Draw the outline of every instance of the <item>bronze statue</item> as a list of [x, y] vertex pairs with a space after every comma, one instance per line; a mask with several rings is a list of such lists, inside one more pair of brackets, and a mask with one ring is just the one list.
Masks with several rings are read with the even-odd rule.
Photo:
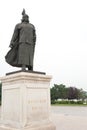
[[10, 50], [5, 57], [7, 63], [13, 66], [18, 67], [22, 67], [22, 70], [26, 70], [26, 66], [28, 69], [29, 70], [33, 70], [33, 66], [34, 52], [35, 48], [36, 36], [35, 29], [34, 24], [33, 26], [30, 22], [29, 24], [29, 16], [26, 14], [24, 9], [23, 8], [22, 17], [21, 23], [17, 24], [14, 31], [10, 44], [9, 48], [10, 47], [11, 49]]

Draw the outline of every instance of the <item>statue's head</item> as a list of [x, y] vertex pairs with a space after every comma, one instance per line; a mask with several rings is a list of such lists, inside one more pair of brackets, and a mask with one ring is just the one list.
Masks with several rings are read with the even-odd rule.
[[29, 16], [25, 13], [25, 9], [23, 9], [22, 14], [22, 22], [29, 22]]

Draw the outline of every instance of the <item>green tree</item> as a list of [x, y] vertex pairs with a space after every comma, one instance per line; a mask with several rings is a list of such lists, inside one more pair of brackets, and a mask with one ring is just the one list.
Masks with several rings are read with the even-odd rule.
[[87, 98], [87, 92], [82, 90], [81, 94], [81, 98], [84, 103], [85, 98], [86, 100]]
[[63, 99], [67, 98], [66, 97], [66, 86], [62, 84], [58, 85], [57, 86], [57, 90], [58, 98]]
[[54, 85], [51, 89], [51, 100], [53, 103], [56, 99], [57, 101], [58, 96], [57, 98], [57, 90], [55, 86]]
[[66, 96], [67, 89], [66, 91], [66, 86], [62, 84], [59, 85], [55, 84], [54, 85], [51, 89], [51, 100], [54, 101], [58, 99], [65, 99], [67, 95]]

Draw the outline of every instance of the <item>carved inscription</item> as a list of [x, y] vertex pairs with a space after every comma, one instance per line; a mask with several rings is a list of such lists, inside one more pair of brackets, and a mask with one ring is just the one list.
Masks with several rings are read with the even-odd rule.
[[47, 101], [46, 99], [42, 99], [38, 100], [30, 100], [29, 99], [28, 104], [31, 105], [31, 109], [34, 111], [43, 110], [46, 106], [45, 105]]
[[32, 120], [37, 120], [47, 118], [49, 111], [48, 94], [47, 96], [48, 93], [47, 90], [43, 89], [44, 90], [40, 89], [28, 89], [27, 94], [27, 104], [28, 102], [27, 107], [27, 116], [29, 121]]

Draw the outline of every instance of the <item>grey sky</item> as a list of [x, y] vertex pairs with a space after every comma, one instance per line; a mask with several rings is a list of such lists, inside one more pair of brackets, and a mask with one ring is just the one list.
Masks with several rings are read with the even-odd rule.
[[62, 83], [68, 86], [75, 86], [79, 88], [84, 88], [82, 89], [87, 90], [87, 37], [87, 0], [72, 0], [74, 1], [68, 0], [21, 0], [13, 0], [15, 1], [9, 0], [7, 1], [3, 0], [0, 4], [0, 18], [1, 16], [0, 25], [0, 76], [4, 76], [7, 72], [11, 71], [18, 70], [18, 68], [14, 68], [10, 66], [5, 62], [4, 57], [9, 49], [8, 45], [9, 46], [15, 25], [20, 22], [22, 9], [24, 8], [26, 9], [26, 13], [28, 14], [30, 18], [30, 22], [34, 24], [36, 28], [37, 39], [36, 46], [34, 62], [34, 70], [37, 71], [41, 71], [53, 76], [52, 82], [50, 83], [54, 84], [55, 83], [60, 84]]

